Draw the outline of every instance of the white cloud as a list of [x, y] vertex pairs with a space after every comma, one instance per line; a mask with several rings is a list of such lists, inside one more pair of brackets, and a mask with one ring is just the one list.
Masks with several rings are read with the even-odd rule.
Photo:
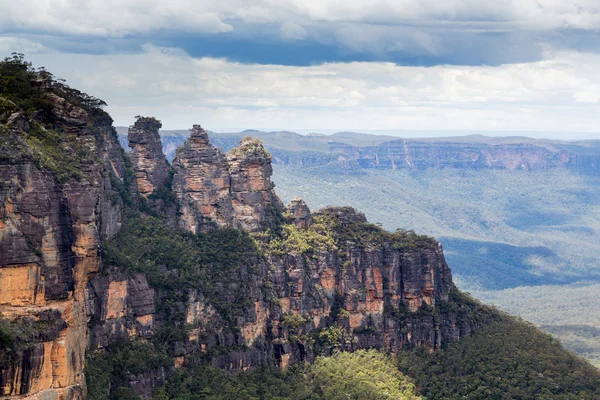
[[[548, 53], [543, 61], [493, 67], [487, 66], [466, 67], [456, 66], [415, 67], [398, 66], [392, 63], [336, 63], [307, 67], [243, 64], [212, 58], [193, 58], [176, 49], [164, 49], [148, 45], [138, 54], [87, 55], [50, 52], [34, 54], [30, 57], [38, 65], [44, 65], [57, 76], [67, 79], [69, 84], [108, 102], [108, 110], [119, 125], [129, 125], [135, 115], [154, 115], [163, 121], [165, 128], [186, 128], [198, 122], [210, 129], [236, 128], [240, 129], [269, 127], [294, 130], [321, 129], [346, 130], [416, 130], [420, 129], [481, 131], [486, 130], [520, 131], [524, 130], [576, 132], [600, 132], [600, 74], [600, 55], [571, 52]], [[8, 37], [0, 41], [1, 47], [12, 42]]]
[[[573, 28], [594, 30], [600, 28], [600, 3], [596, 0], [512, 0], [492, 1], [470, 0], [360, 0], [347, 1], [331, 0], [282, 0], [278, 1], [266, 0], [249, 1], [239, 0], [110, 0], [31, 0], [16, 2], [12, 0], [0, 0], [0, 26], [3, 31], [29, 30], [104, 36], [122, 36], [168, 29], [179, 31], [217, 33], [231, 31], [235, 21], [257, 24], [274, 22], [282, 24], [289, 22], [301, 27], [308, 21], [351, 22], [366, 24], [402, 24], [490, 30], [497, 29], [538, 29]], [[301, 31], [294, 27], [296, 34]]]

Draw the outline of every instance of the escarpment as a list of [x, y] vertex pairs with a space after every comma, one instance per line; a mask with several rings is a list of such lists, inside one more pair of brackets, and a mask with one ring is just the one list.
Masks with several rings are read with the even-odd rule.
[[176, 370], [202, 364], [238, 371], [264, 364], [286, 366], [340, 350], [380, 348], [396, 352], [418, 345], [432, 351], [470, 334], [494, 315], [456, 291], [440, 245], [433, 239], [405, 231], [386, 232], [350, 207], [332, 207], [312, 213], [304, 202], [297, 198], [286, 208], [273, 191], [271, 157], [259, 140], [247, 138], [226, 154], [213, 147], [204, 129], [195, 124], [185, 145], [179, 149], [171, 167], [159, 147], [159, 121], [149, 117], [139, 118], [130, 130], [130, 156], [120, 148], [110, 117], [101, 109], [103, 104], [15, 61], [45, 112], [23, 109], [15, 93], [8, 110], [0, 109], [0, 326], [2, 353], [0, 359], [2, 396], [68, 399], [111, 395], [124, 388], [147, 398]]
[[[4, 343], [0, 359], [2, 396], [46, 394], [50, 398], [81, 398], [85, 384], [83, 372], [87, 338], [86, 297], [88, 280], [102, 268], [101, 244], [104, 239], [114, 237], [120, 229], [123, 203], [114, 185], [122, 180], [125, 172], [125, 161], [109, 116], [97, 106], [99, 100], [83, 96], [45, 74], [34, 73], [26, 65], [15, 62], [13, 73], [23, 79], [22, 84], [30, 90], [31, 98], [13, 97], [10, 91], [1, 94], [11, 102], [0, 114], [0, 312], [3, 319], [0, 326], [3, 338], [13, 338], [10, 344]], [[19, 101], [41, 102], [44, 111], [20, 108]]]

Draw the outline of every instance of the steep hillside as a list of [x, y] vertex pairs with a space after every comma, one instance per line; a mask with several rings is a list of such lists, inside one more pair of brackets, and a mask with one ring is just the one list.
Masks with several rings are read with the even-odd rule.
[[[459, 342], [468, 351], [479, 352], [478, 340], [493, 339], [494, 326], [511, 326], [500, 334], [514, 347], [499, 341], [499, 351], [522, 351], [527, 377], [548, 371], [550, 379], [541, 379], [510, 391], [519, 398], [541, 393], [552, 398], [594, 398], [600, 389], [600, 373], [553, 343], [533, 328], [523, 340], [518, 333], [527, 326], [475, 301], [456, 289], [441, 246], [435, 239], [405, 230], [387, 232], [351, 207], [328, 207], [313, 213], [300, 198], [284, 206], [273, 190], [271, 156], [258, 139], [245, 138], [225, 154], [213, 146], [206, 132], [196, 124], [171, 165], [161, 150], [158, 119], [139, 116], [128, 132], [129, 155], [120, 148], [109, 116], [101, 110], [104, 103], [68, 87], [44, 71], [35, 71], [18, 56], [0, 63], [0, 183], [0, 370], [2, 396], [37, 399], [224, 398], [284, 398], [329, 399], [338, 394], [358, 398], [416, 398], [416, 391], [437, 394], [423, 377], [431, 356], [447, 357]], [[404, 375], [392, 367], [389, 357], [360, 349], [381, 349], [394, 356], [414, 353], [419, 362]], [[469, 378], [472, 396], [478, 396], [482, 385], [492, 391], [498, 384], [474, 376]], [[507, 359], [490, 353], [497, 371], [511, 371]], [[451, 375], [458, 367], [473, 368], [460, 358], [446, 370], [430, 369]], [[281, 392], [263, 382], [269, 381], [283, 383]], [[569, 361], [548, 368], [547, 359]], [[455, 380], [449, 380], [458, 392], [466, 393]], [[523, 351], [536, 342], [535, 353]], [[351, 365], [356, 374], [344, 372]]]

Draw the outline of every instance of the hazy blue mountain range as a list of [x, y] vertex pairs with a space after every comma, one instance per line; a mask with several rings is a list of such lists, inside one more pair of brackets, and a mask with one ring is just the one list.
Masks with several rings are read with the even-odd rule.
[[[600, 284], [600, 165], [600, 141], [581, 141], [573, 142], [535, 139], [524, 137], [490, 137], [479, 135], [438, 138], [401, 139], [397, 137], [344, 132], [328, 135], [302, 135], [291, 132], [267, 132], [250, 130], [236, 133], [210, 133], [211, 142], [227, 151], [246, 135], [261, 138], [273, 156], [274, 176], [278, 191], [285, 201], [300, 195], [314, 210], [328, 205], [349, 204], [365, 212], [370, 220], [379, 221], [387, 229], [412, 228], [423, 234], [433, 235], [442, 242], [448, 261], [461, 288], [470, 291], [479, 298], [535, 323], [561, 338], [568, 346], [598, 363], [600, 358], [600, 301], [597, 295]], [[188, 130], [161, 131], [163, 146], [168, 158], [173, 158], [176, 149], [187, 139]], [[121, 140], [125, 143], [126, 128], [118, 128]]]

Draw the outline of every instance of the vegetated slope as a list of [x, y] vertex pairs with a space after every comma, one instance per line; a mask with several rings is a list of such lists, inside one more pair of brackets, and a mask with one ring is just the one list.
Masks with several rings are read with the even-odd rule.
[[559, 338], [565, 346], [591, 361], [595, 366], [600, 367], [600, 334], [598, 322], [600, 318], [600, 300], [598, 296], [600, 292], [600, 284], [587, 282], [566, 285], [546, 285], [531, 287], [520, 287], [500, 291], [474, 292], [477, 297], [490, 304], [498, 304], [504, 310], [512, 314], [520, 314], [525, 320], [533, 321], [545, 331]]
[[490, 324], [474, 335], [437, 352], [429, 354], [419, 349], [399, 354], [399, 369], [414, 378], [416, 383], [426, 398], [431, 400], [490, 399], [597, 399], [600, 395], [596, 382], [600, 379], [600, 371], [578, 358], [563, 351], [558, 341], [549, 335], [541, 334], [535, 327], [513, 317], [505, 317], [500, 321]]

